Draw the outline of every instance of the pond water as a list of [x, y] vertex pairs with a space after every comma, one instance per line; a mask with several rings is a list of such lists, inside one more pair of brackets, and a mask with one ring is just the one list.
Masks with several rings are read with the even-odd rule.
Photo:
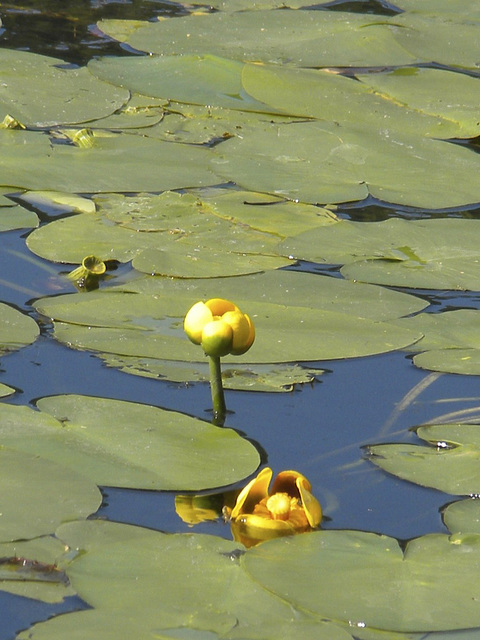
[[[440, 509], [453, 499], [448, 495], [399, 480], [380, 471], [363, 458], [362, 446], [382, 442], [417, 442], [410, 428], [452, 412], [471, 410], [472, 417], [480, 416], [480, 395], [477, 377], [431, 374], [412, 366], [411, 357], [399, 351], [394, 353], [342, 361], [314, 363], [326, 372], [315, 382], [288, 393], [275, 394], [227, 391], [227, 424], [256, 443], [273, 470], [299, 468], [309, 479], [325, 511], [324, 528], [349, 528], [379, 532], [404, 540], [427, 533], [445, 532]], [[209, 419], [210, 395], [208, 384], [182, 385], [129, 375], [108, 367], [88, 352], [71, 350], [52, 339], [50, 325], [43, 325], [41, 335], [33, 344], [1, 359], [0, 381], [18, 390], [6, 403], [29, 405], [38, 397], [67, 393], [96, 395], [150, 404]], [[0, 45], [59, 57], [79, 65], [102, 53], [129, 54], [107, 38], [100, 38], [93, 25], [102, 17], [146, 19], [179, 11], [169, 4], [151, 1], [89, 1], [39, 2], [25, 0], [21, 3], [2, 3], [2, 19], [7, 29], [0, 35]], [[63, 276], [66, 266], [52, 264], [31, 254], [25, 247], [25, 232], [3, 232], [0, 241], [0, 300], [34, 316], [32, 301], [43, 296], [71, 292], [73, 288]], [[97, 516], [169, 532], [191, 531], [174, 512], [174, 494], [104, 488], [104, 502]], [[52, 613], [83, 606], [77, 598], [63, 605], [46, 606], [3, 594], [0, 600], [0, 640], [7, 640], [34, 621], [48, 618]], [[357, 220], [378, 220], [393, 216], [420, 217], [420, 213], [383, 206], [372, 199], [367, 206], [345, 207], [340, 215]], [[480, 308], [479, 296], [475, 293], [418, 292], [439, 309]], [[196, 530], [230, 538], [230, 529], [221, 522], [199, 524]], [[129, 280], [130, 266], [121, 266], [111, 283]], [[305, 263], [296, 268], [319, 272], [319, 267]], [[377, 3], [364, 3], [363, 10], [379, 10]], [[468, 215], [474, 218], [479, 211], [469, 210]], [[335, 278], [336, 271], [321, 270]]]

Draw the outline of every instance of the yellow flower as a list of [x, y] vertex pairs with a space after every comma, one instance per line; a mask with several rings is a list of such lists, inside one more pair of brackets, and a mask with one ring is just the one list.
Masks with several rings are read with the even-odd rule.
[[322, 517], [321, 507], [317, 499], [312, 495], [310, 482], [301, 474], [291, 470], [282, 472], [277, 475], [270, 491], [269, 487], [273, 474], [271, 468], [264, 468], [240, 493], [231, 514], [231, 525], [234, 538], [248, 547], [268, 539], [309, 531], [315, 528], [320, 524]]
[[234, 303], [220, 298], [216, 298], [194, 304], [185, 316], [184, 329], [190, 340], [195, 344], [201, 345], [207, 355], [215, 357], [221, 357], [229, 354], [240, 355], [246, 352], [254, 342], [255, 336], [254, 326], [247, 314], [242, 313]]

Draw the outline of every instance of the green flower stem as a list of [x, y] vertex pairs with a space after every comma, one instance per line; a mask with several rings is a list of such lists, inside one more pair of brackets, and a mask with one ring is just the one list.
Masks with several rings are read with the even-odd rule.
[[225, 421], [226, 409], [221, 373], [220, 357], [209, 356], [210, 380], [211, 391], [213, 406], [213, 423], [217, 426], [223, 426]]

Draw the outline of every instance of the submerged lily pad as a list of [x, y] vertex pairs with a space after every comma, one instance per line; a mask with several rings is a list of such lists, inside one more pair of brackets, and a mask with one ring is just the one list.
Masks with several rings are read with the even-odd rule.
[[242, 558], [242, 563], [253, 579], [273, 593], [310, 613], [345, 622], [351, 627], [386, 630], [404, 633], [438, 631], [480, 627], [480, 610], [478, 606], [480, 586], [476, 578], [477, 564], [480, 559], [480, 536], [457, 536], [453, 539], [445, 535], [427, 535], [408, 542], [404, 552], [395, 539], [386, 536], [354, 531], [324, 531], [270, 541], [248, 551]]
[[92, 76], [86, 68], [75, 68], [60, 60], [25, 51], [2, 49], [0, 53], [0, 71], [2, 78], [0, 89], [0, 121], [8, 114], [16, 118], [25, 125], [45, 127], [60, 124], [85, 122], [109, 115], [122, 106], [129, 99], [129, 92]]
[[371, 461], [384, 470], [406, 480], [456, 495], [480, 494], [480, 424], [463, 424], [428, 425], [416, 429], [417, 436], [432, 446], [423, 446], [407, 444], [370, 445], [367, 450]]
[[[1, 494], [0, 540], [4, 542], [22, 539], [29, 539], [51, 533], [63, 522], [87, 517], [98, 509], [102, 500], [101, 493], [92, 481], [54, 461], [41, 458], [33, 449], [32, 453], [6, 448], [3, 439], [0, 451], [0, 457], [2, 472], [0, 480]], [[19, 419], [22, 412], [17, 412]]]
[[[24, 407], [1, 405], [0, 444], [13, 448], [19, 452], [39, 455], [48, 460], [61, 461], [62, 467], [83, 474], [99, 485], [161, 490], [198, 490], [228, 485], [241, 480], [255, 471], [261, 459], [254, 446], [230, 429], [222, 429], [183, 414], [146, 405], [86, 396], [67, 395], [44, 398], [38, 401], [39, 413]], [[228, 465], [222, 464], [226, 457], [231, 461]]]

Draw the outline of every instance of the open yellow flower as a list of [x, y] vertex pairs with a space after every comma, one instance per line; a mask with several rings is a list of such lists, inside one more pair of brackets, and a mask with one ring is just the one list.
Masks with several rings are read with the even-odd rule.
[[195, 344], [201, 345], [207, 355], [215, 357], [221, 357], [229, 354], [240, 355], [246, 352], [254, 342], [255, 336], [255, 329], [248, 315], [241, 312], [239, 308], [232, 302], [218, 298], [214, 298], [207, 301], [194, 304], [185, 316], [184, 329], [190, 340]]
[[269, 488], [273, 473], [271, 469], [266, 467], [240, 493], [231, 514], [231, 525], [234, 538], [248, 547], [268, 539], [309, 531], [315, 528], [320, 524], [322, 517], [321, 505], [311, 492], [311, 484], [303, 475], [293, 470], [283, 471], [276, 476], [271, 489]]

